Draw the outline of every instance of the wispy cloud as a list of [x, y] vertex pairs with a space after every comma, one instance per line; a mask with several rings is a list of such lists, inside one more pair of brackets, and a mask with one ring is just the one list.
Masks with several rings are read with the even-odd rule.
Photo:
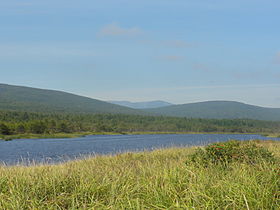
[[156, 57], [159, 59], [164, 61], [175, 62], [184, 60], [184, 57], [183, 56], [175, 55], [165, 55], [167, 56], [162, 56]]
[[163, 46], [177, 48], [185, 48], [192, 47], [193, 45], [193, 44], [185, 42], [186, 41], [178, 40], [169, 40], [165, 41], [161, 41], [160, 44]]
[[142, 34], [143, 32], [140, 28], [136, 27], [132, 27], [128, 28], [122, 27], [116, 23], [111, 23], [113, 24], [106, 25], [98, 32], [98, 36], [134, 36]]
[[280, 64], [280, 53], [279, 51], [276, 55], [275, 60], [276, 63], [279, 64]]
[[263, 77], [265, 73], [260, 71], [255, 71], [253, 72], [233, 72], [232, 74], [233, 78], [238, 79], [236, 80], [247, 79], [258, 79]]
[[160, 40], [162, 41], [154, 40], [141, 40], [142, 43], [155, 46], [159, 47], [176, 48], [188, 48], [196, 46], [192, 43], [187, 42], [182, 40]]
[[207, 72], [210, 71], [210, 68], [206, 65], [202, 63], [196, 63], [192, 65], [192, 68], [197, 71]]

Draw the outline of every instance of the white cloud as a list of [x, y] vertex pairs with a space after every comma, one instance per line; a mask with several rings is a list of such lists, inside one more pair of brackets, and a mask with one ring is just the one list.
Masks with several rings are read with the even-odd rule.
[[276, 58], [275, 59], [277, 64], [280, 64], [280, 53], [279, 51], [276, 55]]
[[199, 71], [206, 72], [210, 71], [210, 68], [204, 64], [202, 63], [196, 63], [192, 65], [192, 68], [195, 70]]
[[162, 41], [161, 44], [163, 46], [170, 47], [179, 48], [183, 48], [192, 47], [193, 45], [193, 44], [185, 42], [186, 41], [178, 40], [169, 40], [167, 41]]
[[143, 32], [140, 28], [136, 27], [126, 28], [122, 27], [115, 23], [114, 23], [107, 25], [102, 28], [99, 32], [98, 35], [101, 36], [133, 36], [142, 34]]
[[186, 42], [182, 40], [160, 40], [162, 41], [154, 40], [141, 40], [141, 43], [148, 44], [146, 45], [151, 45], [159, 47], [177, 48], [190, 48], [195, 46], [195, 44]]
[[157, 57], [160, 59], [166, 61], [181, 61], [185, 58], [183, 56], [173, 55], [165, 55], [167, 56], [163, 56]]

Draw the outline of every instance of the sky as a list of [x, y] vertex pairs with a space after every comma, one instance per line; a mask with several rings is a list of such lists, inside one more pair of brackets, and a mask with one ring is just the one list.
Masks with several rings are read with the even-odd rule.
[[65, 91], [102, 100], [120, 100], [139, 101], [162, 100], [178, 104], [214, 100], [228, 100], [268, 107], [280, 107], [280, 0], [236, 0], [232, 1], [218, 0], [76, 0], [0, 0], [0, 83], [26, 86]]

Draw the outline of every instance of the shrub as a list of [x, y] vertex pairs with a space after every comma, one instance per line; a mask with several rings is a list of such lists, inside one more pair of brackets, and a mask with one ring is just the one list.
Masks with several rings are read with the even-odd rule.
[[1, 123], [0, 126], [0, 134], [6, 135], [10, 135], [11, 134], [11, 130], [8, 126], [3, 123]]
[[203, 164], [206, 166], [210, 163], [217, 164], [221, 164], [226, 165], [232, 162], [241, 162], [251, 164], [262, 162], [274, 162], [275, 159], [272, 153], [265, 148], [257, 145], [257, 144], [251, 141], [247, 141], [241, 142], [242, 141], [230, 140], [232, 141], [211, 144], [202, 149], [201, 148], [197, 149], [195, 153], [191, 155], [189, 161]]

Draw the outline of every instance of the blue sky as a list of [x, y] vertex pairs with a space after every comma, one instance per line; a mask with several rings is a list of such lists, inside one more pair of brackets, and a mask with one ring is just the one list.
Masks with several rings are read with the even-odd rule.
[[232, 100], [269, 107], [280, 107], [280, 26], [280, 0], [237, 0], [233, 1], [213, 0], [91, 0], [8, 0], [0, 0], [0, 83], [21, 85], [66, 91], [103, 100], [128, 100], [133, 101], [164, 100], [174, 103], [185, 103], [212, 100]]

